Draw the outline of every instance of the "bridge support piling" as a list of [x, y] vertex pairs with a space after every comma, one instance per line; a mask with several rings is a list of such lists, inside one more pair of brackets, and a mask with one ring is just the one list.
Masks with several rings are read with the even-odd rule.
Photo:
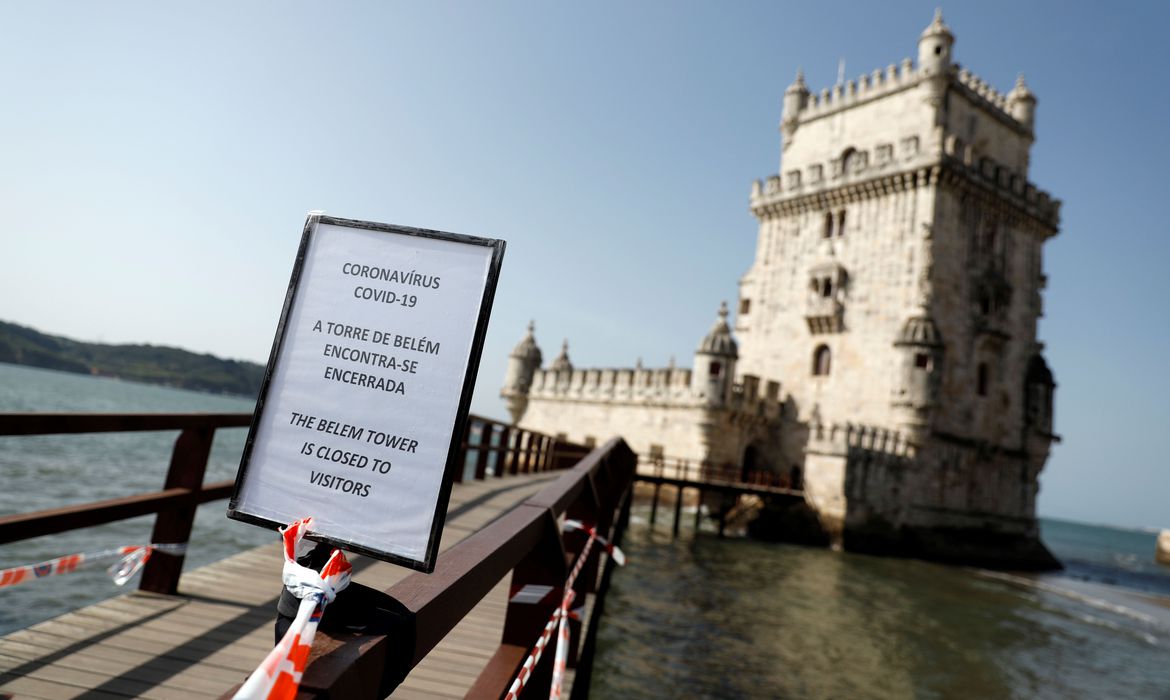
[[704, 500], [704, 492], [702, 489], [698, 489], [698, 495], [694, 519], [694, 530], [697, 536], [700, 530], [701, 518], [701, 511]]
[[680, 530], [681, 510], [684, 488], [680, 484], [676, 489], [676, 498], [674, 510], [674, 518], [672, 528], [672, 533], [673, 537], [677, 538]]
[[656, 519], [656, 514], [661, 485], [660, 483], [655, 483], [649, 519], [649, 523], [652, 528], [655, 523]]

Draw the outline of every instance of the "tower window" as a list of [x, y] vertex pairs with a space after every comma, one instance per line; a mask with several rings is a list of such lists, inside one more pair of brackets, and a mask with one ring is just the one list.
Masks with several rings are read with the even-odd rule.
[[822, 237], [824, 238], [839, 237], [844, 235], [846, 219], [846, 211], [842, 209], [835, 213], [831, 211], [825, 213]]
[[832, 281], [830, 277], [826, 277], [822, 279], [821, 288], [821, 296], [825, 298], [830, 298], [832, 295]]
[[830, 374], [831, 362], [831, 352], [827, 345], [819, 345], [814, 352], [812, 372], [813, 376], [827, 376]]
[[722, 366], [720, 362], [711, 362], [709, 366], [709, 375], [712, 379], [716, 379], [721, 376], [721, 372]]
[[929, 371], [931, 368], [930, 354], [926, 353], [920, 353], [915, 354], [915, 367]]
[[982, 397], [988, 396], [989, 380], [989, 369], [987, 363], [980, 363], [977, 368], [977, 394]]
[[750, 311], [751, 302], [749, 298], [744, 298], [740, 300], [738, 312], [741, 315], [747, 315]]

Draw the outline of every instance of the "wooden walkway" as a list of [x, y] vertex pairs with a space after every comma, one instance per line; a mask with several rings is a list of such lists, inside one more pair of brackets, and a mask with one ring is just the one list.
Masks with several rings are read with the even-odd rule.
[[[179, 700], [216, 698], [248, 676], [272, 646], [275, 606], [280, 587], [282, 557], [275, 536], [273, 544], [236, 555], [182, 575], [179, 597], [132, 592], [61, 616], [0, 638], [0, 697], [97, 699], [136, 697]], [[509, 582], [508, 576], [421, 662], [391, 697], [398, 698], [462, 698], [500, 643]], [[561, 476], [556, 471], [458, 483], [453, 488], [442, 544], [445, 550], [498, 517]], [[354, 581], [381, 590], [414, 572], [363, 557], [353, 556]]]

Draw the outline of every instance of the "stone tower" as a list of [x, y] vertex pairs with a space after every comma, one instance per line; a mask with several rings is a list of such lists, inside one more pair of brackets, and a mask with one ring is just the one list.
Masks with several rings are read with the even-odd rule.
[[575, 369], [564, 354], [550, 369], [533, 371], [527, 336], [512, 354], [504, 394], [525, 426], [586, 442], [621, 434], [638, 453], [791, 475], [828, 538], [847, 548], [1013, 568], [1044, 568], [1057, 564], [1038, 539], [1035, 512], [1038, 478], [1054, 440], [1052, 406], [1055, 383], [1036, 336], [1044, 286], [1043, 244], [1058, 233], [1060, 203], [1028, 182], [1029, 154], [1034, 137], [1037, 100], [1021, 78], [1003, 95], [954, 62], [955, 37], [938, 13], [918, 38], [917, 56], [813, 93], [800, 72], [782, 96], [780, 173], [752, 186], [749, 205], [760, 223], [754, 260], [741, 279], [733, 337], [725, 309], [696, 352], [693, 369]]
[[1046, 558], [1037, 539], [1034, 509], [1038, 477], [1051, 443], [1052, 378], [1035, 337], [1045, 279], [1041, 263], [1043, 243], [1058, 233], [1059, 203], [1028, 182], [1029, 151], [1034, 139], [1036, 100], [1021, 79], [1003, 96], [953, 61], [954, 36], [938, 13], [919, 38], [917, 67], [908, 59], [813, 95], [800, 74], [784, 94], [781, 173], [753, 187], [750, 207], [760, 222], [756, 259], [741, 280], [738, 323], [741, 373], [782, 380], [798, 411], [781, 429], [785, 460], [805, 467], [806, 493], [831, 533], [853, 549], [908, 551], [944, 558], [951, 553], [987, 552], [1010, 541], [1022, 564]]

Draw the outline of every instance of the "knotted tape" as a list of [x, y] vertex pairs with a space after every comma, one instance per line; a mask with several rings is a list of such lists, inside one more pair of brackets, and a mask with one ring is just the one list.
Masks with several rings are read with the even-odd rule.
[[341, 551], [335, 548], [320, 573], [298, 564], [296, 558], [307, 554], [312, 545], [303, 541], [312, 524], [312, 518], [305, 518], [280, 529], [283, 540], [284, 565], [282, 571], [282, 580], [287, 589], [301, 601], [296, 616], [283, 637], [234, 695], [232, 700], [292, 700], [296, 696], [314, 637], [325, 607], [349, 584], [352, 568]]

